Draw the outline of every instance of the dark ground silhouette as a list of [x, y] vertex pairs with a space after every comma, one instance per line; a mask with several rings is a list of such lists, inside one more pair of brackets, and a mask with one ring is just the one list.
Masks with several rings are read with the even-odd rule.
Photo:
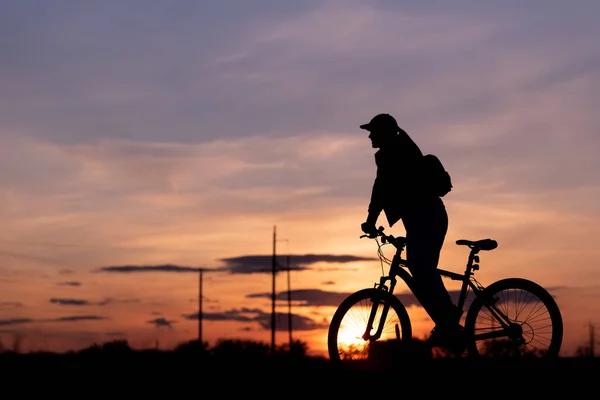
[[[196, 341], [187, 342], [172, 350], [132, 350], [126, 341], [113, 341], [74, 352], [60, 353], [38, 352], [25, 354], [8, 351], [0, 353], [0, 369], [4, 394], [13, 386], [31, 391], [43, 384], [44, 393], [57, 392], [67, 394], [79, 391], [86, 396], [97, 391], [110, 391], [117, 397], [125, 391], [135, 394], [155, 394], [159, 391], [181, 391], [192, 396], [220, 391], [222, 395], [236, 393], [261, 396], [290, 395], [323, 395], [327, 392], [356, 395], [363, 392], [371, 397], [379, 393], [395, 393], [403, 387], [412, 392], [417, 389], [470, 396], [467, 392], [485, 390], [492, 396], [506, 390], [505, 396], [512, 397], [516, 391], [521, 395], [525, 392], [536, 394], [567, 390], [571, 393], [587, 390], [598, 391], [595, 380], [600, 370], [600, 359], [593, 357], [559, 358], [551, 361], [502, 359], [484, 362], [442, 357], [435, 358], [414, 352], [395, 359], [388, 354], [379, 356], [378, 369], [367, 363], [344, 369], [335, 368], [327, 358], [306, 356], [306, 345], [300, 342], [278, 348], [272, 353], [268, 345], [259, 342], [236, 340], [224, 340], [211, 348]], [[381, 378], [381, 387], [376, 389], [377, 380]]]

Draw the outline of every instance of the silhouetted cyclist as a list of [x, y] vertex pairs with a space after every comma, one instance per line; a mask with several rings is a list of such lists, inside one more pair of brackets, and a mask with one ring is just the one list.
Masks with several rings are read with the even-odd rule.
[[375, 154], [377, 173], [374, 182], [366, 221], [361, 226], [362, 231], [368, 234], [376, 231], [376, 225], [379, 215], [383, 210], [390, 228], [401, 219], [405, 228], [407, 265], [416, 285], [412, 291], [436, 325], [429, 340], [432, 345], [462, 346], [462, 328], [459, 324], [460, 315], [457, 308], [453, 303], [439, 273], [436, 270], [448, 227], [448, 216], [444, 203], [440, 197], [429, 194], [424, 188], [427, 182], [423, 182], [419, 163], [423, 155], [420, 149], [405, 131], [399, 127], [394, 117], [388, 114], [378, 114], [360, 128], [370, 132], [369, 136], [373, 148], [379, 149]]

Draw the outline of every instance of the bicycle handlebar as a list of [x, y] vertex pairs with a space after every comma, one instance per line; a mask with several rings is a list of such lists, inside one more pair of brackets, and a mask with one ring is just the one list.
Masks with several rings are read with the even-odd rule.
[[360, 238], [365, 238], [374, 239], [378, 237], [382, 237], [382, 243], [388, 242], [392, 244], [397, 247], [406, 244], [404, 243], [405, 237], [395, 237], [392, 235], [388, 235], [383, 232], [385, 227], [381, 226], [376, 231], [361, 235]]
[[383, 233], [384, 227], [382, 226], [380, 226], [377, 231], [373, 232], [371, 232], [361, 235], [360, 238], [368, 238], [373, 239], [380, 236], [383, 238], [385, 238], [388, 236], [384, 234]]

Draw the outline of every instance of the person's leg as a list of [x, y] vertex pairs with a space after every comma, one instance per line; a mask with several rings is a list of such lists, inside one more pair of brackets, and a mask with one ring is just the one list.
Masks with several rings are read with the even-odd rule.
[[452, 300], [437, 269], [441, 250], [444, 242], [448, 227], [448, 216], [442, 200], [440, 200], [410, 215], [403, 219], [407, 241], [406, 252], [408, 268], [414, 278], [415, 285], [414, 294], [437, 326], [446, 326], [457, 321], [457, 309]]

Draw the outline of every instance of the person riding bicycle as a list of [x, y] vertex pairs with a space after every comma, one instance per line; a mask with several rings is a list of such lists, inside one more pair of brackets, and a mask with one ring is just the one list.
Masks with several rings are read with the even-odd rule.
[[361, 225], [362, 232], [373, 235], [377, 230], [376, 225], [379, 215], [383, 210], [390, 228], [401, 219], [405, 229], [407, 266], [414, 279], [413, 293], [434, 322], [435, 327], [429, 340], [432, 345], [447, 345], [460, 344], [462, 337], [462, 328], [459, 324], [460, 315], [458, 309], [453, 303], [440, 275], [437, 271], [440, 254], [448, 228], [448, 215], [443, 201], [440, 197], [429, 194], [423, 188], [426, 183], [420, 179], [419, 162], [423, 154], [418, 146], [405, 131], [398, 126], [396, 119], [389, 114], [378, 114], [360, 128], [368, 131], [373, 148], [379, 149], [375, 154], [377, 173], [373, 184], [367, 219]]

